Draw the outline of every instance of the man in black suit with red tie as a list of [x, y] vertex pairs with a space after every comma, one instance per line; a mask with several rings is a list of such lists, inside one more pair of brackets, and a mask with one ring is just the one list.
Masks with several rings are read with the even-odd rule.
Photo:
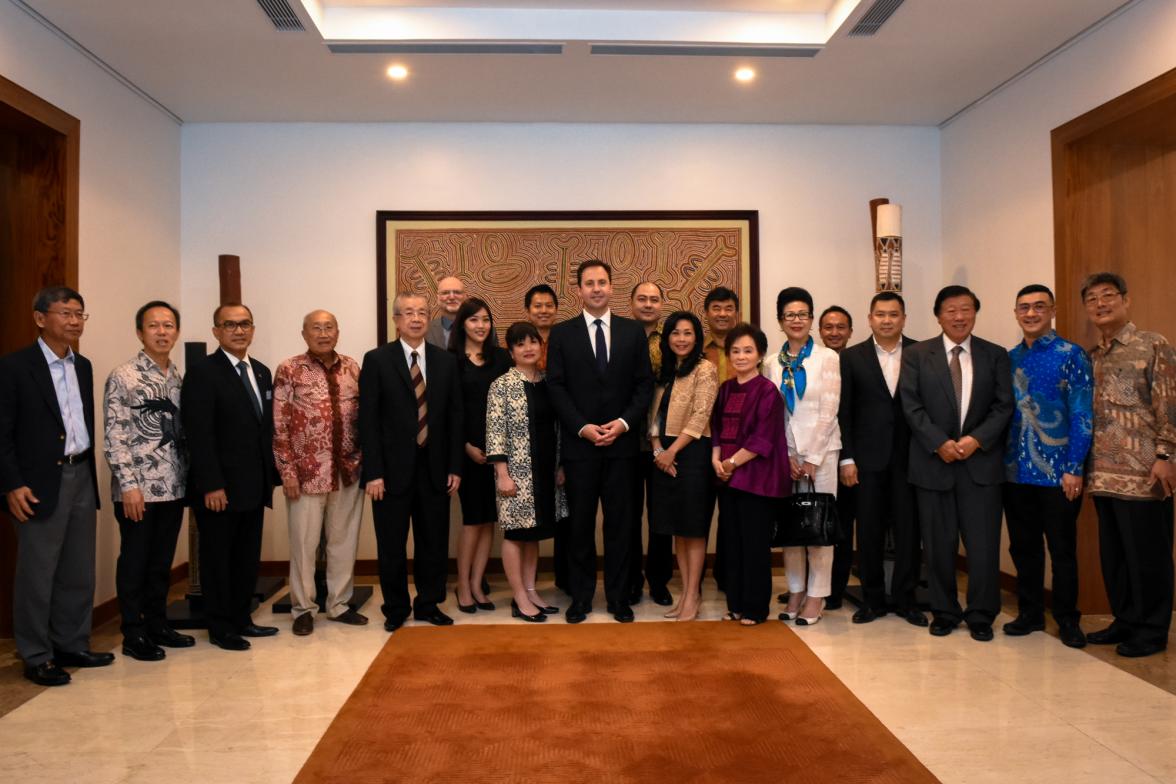
[[[450, 497], [458, 491], [464, 446], [462, 404], [455, 356], [425, 341], [429, 315], [428, 302], [423, 296], [401, 293], [393, 300], [393, 316], [399, 339], [366, 353], [360, 374], [359, 429], [363, 456], [361, 479], [372, 502], [386, 631], [400, 629], [411, 611], [415, 619], [439, 626], [452, 625], [452, 619], [437, 607], [445, 600], [448, 554]], [[407, 582], [407, 537], [411, 520], [414, 542], [413, 578], [417, 593], [410, 606]]]
[[[944, 286], [935, 299], [934, 311], [943, 333], [903, 350], [900, 384], [902, 404], [912, 435], [909, 456], [909, 478], [915, 486], [919, 519], [928, 563], [932, 619], [930, 633], [936, 636], [948, 636], [963, 619], [977, 642], [993, 639], [992, 621], [1000, 611], [999, 555], [1002, 508], [1003, 456], [1006, 430], [1014, 406], [1008, 351], [972, 334], [980, 303], [974, 292], [961, 285]], [[967, 608], [960, 610], [955, 567], [961, 537], [968, 556]]]
[[256, 625], [250, 618], [261, 553], [264, 509], [272, 506], [273, 489], [279, 482], [272, 449], [272, 375], [266, 366], [247, 354], [256, 330], [251, 310], [241, 303], [223, 304], [214, 311], [212, 333], [220, 347], [187, 370], [181, 392], [181, 415], [190, 453], [189, 495], [194, 506], [200, 538], [200, 576], [210, 643], [227, 650], [246, 650], [251, 647], [246, 637], [267, 637], [278, 633], [277, 627]]
[[581, 315], [556, 325], [551, 332], [547, 363], [547, 378], [552, 403], [562, 424], [562, 453], [570, 510], [569, 580], [573, 601], [565, 616], [568, 623], [580, 623], [591, 610], [596, 586], [595, 539], [597, 506], [603, 506], [605, 590], [608, 610], [619, 623], [635, 619], [629, 604], [630, 559], [640, 554], [631, 552], [632, 527], [636, 524], [632, 488], [639, 448], [637, 429], [644, 422], [652, 394], [653, 379], [646, 335], [638, 322], [612, 314], [608, 304], [612, 291], [611, 268], [598, 258], [582, 261], [576, 272], [578, 289], [585, 308]]
[[870, 302], [869, 322], [872, 338], [844, 350], [840, 356], [842, 389], [838, 416], [842, 439], [839, 474], [843, 485], [856, 489], [857, 546], [864, 604], [852, 617], [854, 624], [868, 623], [888, 613], [883, 565], [886, 529], [892, 528], [896, 553], [890, 593], [898, 615], [915, 626], [927, 626], [926, 616], [917, 608], [915, 595], [921, 564], [921, 549], [914, 494], [908, 479], [910, 432], [902, 410], [902, 397], [899, 385], [903, 352], [917, 342], [903, 335], [906, 318], [904, 299], [895, 291], [877, 293]]

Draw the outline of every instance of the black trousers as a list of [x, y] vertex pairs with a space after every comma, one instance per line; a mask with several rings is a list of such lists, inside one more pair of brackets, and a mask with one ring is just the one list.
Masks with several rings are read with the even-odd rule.
[[884, 570], [885, 545], [887, 529], [893, 531], [895, 559], [889, 594], [892, 602], [901, 611], [916, 609], [915, 594], [921, 567], [921, 541], [914, 492], [908, 481], [906, 466], [899, 458], [881, 471], [859, 471], [857, 526], [859, 569], [865, 603], [879, 612], [887, 609], [887, 589]]
[[[958, 462], [950, 465], [954, 475], [954, 489], [943, 491], [916, 488], [918, 514], [928, 565], [931, 609], [935, 617], [972, 623], [991, 623], [1000, 611], [999, 558], [1001, 518], [1001, 488], [1000, 484], [982, 485], [974, 482], [965, 464]], [[961, 611], [956, 580], [956, 557], [961, 539], [966, 550], [968, 568], [967, 607]]]
[[196, 513], [199, 534], [200, 578], [209, 633], [218, 637], [237, 632], [249, 624], [261, 553], [264, 507], [248, 510], [214, 512], [206, 508], [200, 500]]
[[724, 575], [728, 610], [754, 620], [766, 620], [770, 609], [772, 581], [771, 558], [771, 537], [777, 499], [761, 496], [731, 488], [724, 488], [719, 495], [720, 514], [725, 522], [720, 532], [725, 563]]
[[[373, 501], [373, 517], [377, 543], [379, 577], [383, 599], [382, 611], [386, 620], [401, 624], [412, 612], [416, 617], [432, 613], [445, 600], [448, 565], [449, 521], [450, 500], [445, 490], [436, 490], [427, 472], [424, 455], [418, 455], [412, 481], [407, 491], [396, 494], [386, 493], [382, 501]], [[414, 545], [413, 578], [416, 595], [410, 604], [407, 568], [407, 540], [411, 523]]]
[[1004, 508], [1010, 544], [1009, 550], [1017, 572], [1018, 614], [1036, 620], [1044, 619], [1044, 597], [1045, 545], [1049, 546], [1052, 570], [1052, 613], [1057, 622], [1077, 622], [1080, 617], [1078, 608], [1077, 521], [1082, 501], [1081, 496], [1071, 501], [1067, 499], [1060, 486], [1041, 486], [1010, 482], [1003, 486]]
[[1157, 500], [1132, 500], [1095, 496], [1094, 501], [1099, 520], [1100, 561], [1115, 626], [1126, 626], [1134, 642], [1166, 644], [1173, 611], [1173, 499]]
[[[635, 523], [632, 528], [630, 550], [632, 554], [629, 575], [630, 590], [635, 593], [641, 590], [644, 582], [648, 582], [650, 590], [664, 589], [672, 576], [674, 561], [672, 546], [673, 537], [656, 533], [650, 528], [651, 512], [651, 500], [648, 488], [654, 466], [652, 452], [640, 452], [636, 460], [632, 509]], [[646, 548], [644, 577], [641, 570], [642, 532], [643, 527], [647, 530], [648, 541]], [[644, 508], [645, 526], [640, 525]]]
[[854, 529], [856, 510], [857, 486], [851, 487], [842, 484], [838, 485], [837, 503], [838, 512], [846, 537], [835, 546], [831, 577], [831, 592], [826, 604], [834, 601], [840, 602], [846, 589], [852, 568], [854, 548]]
[[617, 458], [568, 461], [564, 465], [570, 516], [568, 547], [569, 569], [569, 586], [574, 601], [591, 604], [596, 588], [596, 521], [598, 504], [603, 511], [604, 579], [606, 600], [610, 604], [627, 606], [632, 558], [640, 556], [640, 548], [635, 554], [631, 551], [634, 522], [632, 485], [637, 459], [630, 457]]
[[116, 570], [116, 586], [121, 614], [121, 630], [125, 639], [167, 629], [166, 604], [177, 540], [183, 519], [184, 503], [182, 499], [163, 502], [146, 503], [142, 521], [132, 521], [124, 515], [122, 502], [114, 502], [114, 512], [120, 528], [120, 548]]

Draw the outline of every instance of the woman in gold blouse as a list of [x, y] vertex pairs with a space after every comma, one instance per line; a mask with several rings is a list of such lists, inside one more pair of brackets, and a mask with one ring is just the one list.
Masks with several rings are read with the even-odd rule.
[[650, 435], [654, 450], [654, 471], [651, 481], [651, 529], [657, 533], [675, 536], [675, 550], [683, 585], [679, 601], [665, 616], [683, 621], [693, 620], [698, 614], [699, 588], [710, 524], [710, 506], [707, 502], [713, 478], [711, 462], [710, 417], [719, 387], [716, 367], [703, 357], [703, 331], [699, 319], [690, 312], [676, 311], [665, 320], [660, 343], [662, 362], [650, 410]]

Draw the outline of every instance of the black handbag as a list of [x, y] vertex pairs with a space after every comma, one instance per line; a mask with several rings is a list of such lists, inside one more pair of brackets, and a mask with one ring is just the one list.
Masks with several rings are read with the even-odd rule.
[[844, 537], [835, 495], [815, 492], [814, 484], [811, 479], [799, 480], [807, 484], [807, 491], [801, 490], [781, 499], [771, 543], [771, 547], [810, 546], [827, 546], [839, 544]]

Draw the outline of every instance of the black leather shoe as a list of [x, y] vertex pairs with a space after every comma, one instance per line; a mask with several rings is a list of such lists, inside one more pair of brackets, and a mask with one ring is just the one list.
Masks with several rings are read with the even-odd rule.
[[418, 614], [414, 614], [414, 619], [420, 621], [426, 622], [435, 626], [448, 626], [453, 625], [453, 619], [438, 609], [434, 609], [428, 613]]
[[249, 650], [251, 646], [250, 642], [239, 635], [234, 633], [228, 633], [222, 636], [214, 635], [210, 633], [209, 638], [210, 643], [225, 650], [236, 651], [240, 651]]
[[485, 611], [494, 611], [496, 607], [493, 602], [489, 601], [477, 601], [475, 598], [475, 605], [478, 610]]
[[526, 622], [535, 623], [541, 623], [546, 621], [547, 617], [545, 613], [540, 609], [535, 615], [529, 615], [521, 611], [516, 601], [512, 599], [511, 603], [512, 617], [521, 619]]
[[977, 622], [967, 624], [969, 629], [971, 638], [977, 641], [985, 642], [993, 640], [994, 635], [991, 623]]
[[480, 584], [480, 587], [483, 595], [490, 594], [491, 590], [489, 583], [486, 577], [483, 577]]
[[610, 604], [607, 609], [609, 613], [613, 615], [616, 621], [622, 623], [626, 623], [633, 622], [635, 617], [631, 607], [623, 604]]
[[390, 633], [396, 631], [402, 627], [406, 619], [402, 618], [392, 618], [384, 620], [384, 630]]
[[359, 626], [367, 625], [369, 621], [368, 617], [360, 613], [353, 608], [349, 607], [342, 613], [333, 617], [328, 616], [328, 620], [348, 625]]
[[279, 631], [278, 627], [257, 625], [251, 623], [241, 628], [239, 632], [240, 636], [245, 637], [265, 637], [277, 635]]
[[456, 588], [454, 592], [456, 605], [459, 611], [466, 614], [475, 614], [478, 608], [476, 602], [471, 604], [465, 605], [461, 603]]
[[1076, 622], [1070, 621], [1059, 625], [1059, 637], [1065, 646], [1073, 648], [1084, 648], [1087, 643], [1087, 639], [1079, 625]]
[[866, 624], [872, 622], [886, 614], [885, 610], [881, 614], [868, 605], [862, 607], [854, 613], [851, 619], [853, 624]]
[[1018, 615], [1014, 620], [1004, 624], [1002, 628], [1004, 634], [1010, 636], [1024, 636], [1036, 631], [1044, 631], [1045, 627], [1044, 619], [1034, 619], [1026, 616]]
[[157, 645], [167, 648], [180, 648], [193, 647], [196, 642], [195, 637], [185, 634], [180, 633], [170, 627], [166, 627], [162, 629], [148, 632], [147, 636], [150, 641]]
[[789, 600], [790, 596], [790, 592], [786, 592], [778, 594], [777, 599], [778, 603], [787, 604]]
[[929, 631], [932, 636], [948, 636], [959, 624], [958, 620], [940, 617], [936, 617], [930, 623]]
[[635, 605], [640, 603], [643, 595], [643, 590], [640, 586], [631, 590], [628, 599], [628, 605]]
[[663, 586], [659, 588], [650, 588], [650, 594], [651, 600], [656, 604], [660, 606], [669, 606], [673, 604], [673, 599], [671, 594], [667, 588]]
[[1162, 652], [1166, 650], [1166, 645], [1162, 643], [1152, 642], [1124, 641], [1116, 646], [1116, 652], [1119, 656], [1131, 658], [1137, 658], [1149, 656]]
[[294, 620], [292, 626], [293, 633], [297, 636], [306, 636], [312, 634], [314, 630], [314, 618], [312, 613], [308, 612], [298, 615]]
[[69, 667], [92, 668], [107, 666], [113, 663], [115, 657], [113, 653], [105, 652], [94, 652], [86, 650], [78, 652], [55, 651], [53, 659], [59, 667]]
[[46, 686], [58, 686], [68, 684], [71, 680], [70, 674], [58, 666], [51, 660], [35, 666], [29, 666], [24, 668], [24, 677], [29, 680], [39, 685]]
[[1090, 644], [1101, 645], [1106, 645], [1127, 642], [1129, 638], [1129, 632], [1125, 627], [1113, 624], [1101, 630], [1090, 633], [1085, 637]]
[[909, 608], [895, 610], [895, 614], [910, 624], [919, 627], [928, 627], [928, 621], [925, 614], [917, 609]]
[[[830, 597], [826, 599], [824, 610], [838, 610], [842, 608], [843, 604], [843, 599], [840, 597], [834, 598]], [[784, 594], [780, 595], [784, 597]]]
[[576, 624], [584, 621], [586, 617], [592, 610], [591, 605], [586, 602], [573, 601], [573, 602], [566, 612], [565, 617], [567, 623]]
[[124, 639], [122, 653], [131, 658], [141, 661], [162, 661], [166, 656], [164, 649], [155, 644], [145, 636], [137, 636]]

